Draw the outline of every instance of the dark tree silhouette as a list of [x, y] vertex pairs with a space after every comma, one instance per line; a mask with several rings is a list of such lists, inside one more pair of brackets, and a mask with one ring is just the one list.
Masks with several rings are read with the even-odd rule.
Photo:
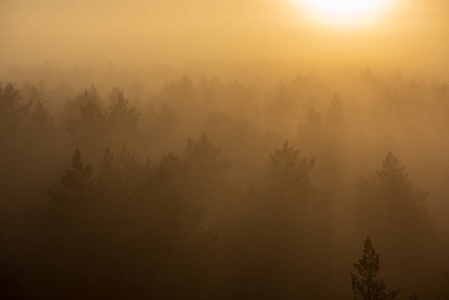
[[30, 107], [32, 103], [31, 101], [27, 103], [21, 105], [20, 101], [22, 97], [19, 90], [15, 86], [13, 83], [8, 83], [4, 86], [0, 81], [0, 124], [9, 124], [7, 125], [15, 124], [21, 119], [22, 115], [26, 113]]
[[78, 148], [77, 148], [74, 153], [72, 157], [72, 161], [71, 168], [65, 170], [65, 174], [62, 178], [62, 182], [64, 187], [67, 191], [82, 191], [87, 189], [91, 186], [92, 182], [93, 169], [90, 163], [86, 165], [82, 161], [81, 154]]
[[126, 99], [123, 94], [123, 90], [115, 86], [111, 91], [108, 96], [110, 103], [109, 107], [110, 111], [108, 118], [109, 124], [114, 132], [123, 131], [129, 132], [132, 131], [136, 131], [140, 115], [140, 111], [137, 110], [135, 106], [134, 106], [129, 103], [129, 99]]
[[414, 190], [408, 178], [408, 172], [405, 171], [405, 166], [401, 166], [397, 158], [390, 152], [389, 152], [382, 164], [382, 168], [380, 170], [376, 170], [376, 174], [378, 179], [378, 186], [380, 190], [389, 201], [394, 203], [409, 202], [420, 202], [426, 199], [428, 192], [420, 190]]
[[395, 211], [400, 211], [405, 212], [404, 209], [416, 209], [416, 206], [421, 202], [426, 199], [428, 192], [417, 189], [414, 188], [409, 180], [408, 175], [403, 165], [400, 165], [399, 161], [396, 156], [389, 152], [382, 163], [382, 168], [375, 171], [375, 173], [370, 173], [368, 177], [361, 177], [356, 185], [359, 198], [371, 199], [377, 201], [382, 200], [389, 204], [391, 208], [395, 208]]
[[[51, 272], [58, 273], [58, 267], [67, 270], [66, 274], [60, 275], [67, 283], [60, 286], [62, 293], [69, 294], [68, 299], [85, 298], [82, 294], [94, 292], [107, 294], [112, 299], [123, 298], [103, 288], [120, 283], [115, 289], [123, 294], [131, 290], [142, 298], [169, 299], [199, 299], [206, 298], [215, 252], [216, 234], [204, 223], [200, 195], [182, 187], [171, 174], [184, 166], [181, 159], [172, 155], [165, 156], [160, 165], [154, 165], [148, 160], [142, 163], [123, 146], [117, 153], [107, 148], [99, 164], [100, 168], [95, 179], [92, 166], [83, 162], [80, 151], [76, 149], [72, 157], [71, 167], [65, 170], [62, 180], [65, 191], [60, 193], [49, 190], [50, 197], [54, 200], [47, 214], [46, 231], [57, 252], [52, 259], [60, 262]], [[123, 275], [143, 284], [134, 285], [127, 282], [120, 282]], [[188, 178], [192, 173], [182, 173], [182, 179]], [[120, 258], [111, 264], [111, 257]], [[80, 249], [74, 253], [70, 251], [74, 248]], [[192, 172], [185, 168], [182, 172]], [[125, 244], [127, 249], [121, 247]]]
[[[56, 192], [51, 189], [48, 190], [48, 195], [60, 205], [70, 205], [71, 209], [80, 204], [81, 199], [93, 197], [92, 193], [94, 184], [93, 173], [93, 169], [91, 164], [86, 164], [83, 162], [80, 150], [77, 147], [72, 156], [72, 162], [69, 169], [65, 169], [65, 174], [61, 178], [62, 184], [65, 190], [65, 193]], [[63, 208], [67, 210], [67, 207]]]
[[109, 133], [107, 123], [107, 116], [98, 92], [93, 84], [90, 89], [85, 91], [77, 96], [74, 100], [67, 101], [66, 106], [66, 114], [68, 118], [67, 126], [67, 130], [72, 136], [75, 143], [82, 141], [95, 141], [105, 137]]
[[99, 137], [107, 133], [106, 130], [106, 115], [102, 110], [99, 104], [94, 102], [89, 102], [79, 107], [80, 118], [69, 121], [68, 127], [68, 131], [73, 134], [74, 134], [79, 138], [84, 138], [90, 136], [94, 138]]
[[359, 275], [351, 274], [352, 289], [355, 295], [355, 299], [372, 300], [391, 300], [396, 298], [400, 291], [401, 290], [394, 290], [387, 293], [383, 280], [379, 280], [377, 277], [380, 267], [379, 260], [379, 255], [373, 247], [370, 239], [367, 238], [364, 245], [364, 252], [362, 258], [354, 265]]
[[313, 168], [315, 164], [315, 160], [312, 158], [299, 158], [299, 150], [295, 150], [286, 139], [281, 149], [275, 149], [274, 153], [270, 154], [271, 158], [271, 172], [272, 178], [276, 185], [283, 188], [286, 192], [291, 191], [297, 196], [310, 196], [315, 193], [315, 188], [311, 182], [309, 175], [309, 173]]
[[15, 88], [15, 86], [11, 83], [7, 83], [5, 87], [4, 88], [2, 84], [0, 84], [0, 115], [2, 119], [13, 113], [17, 110], [21, 97], [19, 93], [19, 90]]
[[382, 164], [382, 168], [380, 170], [376, 170], [376, 173], [379, 180], [379, 185], [388, 192], [396, 193], [397, 192], [404, 191], [410, 188], [410, 183], [408, 179], [408, 174], [405, 170], [405, 166], [400, 166], [397, 158], [390, 151], [386, 157]]
[[79, 118], [79, 114], [80, 112], [79, 110], [81, 106], [84, 106], [91, 102], [100, 105], [101, 101], [99, 93], [95, 86], [94, 87], [93, 83], [89, 89], [85, 89], [82, 93], [78, 94], [75, 99], [67, 101], [65, 107], [65, 112], [69, 119], [75, 119]]
[[275, 149], [274, 154], [270, 154], [273, 165], [273, 174], [279, 176], [289, 178], [293, 178], [301, 182], [307, 183], [311, 182], [308, 175], [309, 171], [313, 168], [315, 163], [314, 159], [303, 158], [299, 158], [299, 150], [294, 150], [293, 146], [289, 145], [288, 141], [286, 140], [284, 141], [282, 149]]

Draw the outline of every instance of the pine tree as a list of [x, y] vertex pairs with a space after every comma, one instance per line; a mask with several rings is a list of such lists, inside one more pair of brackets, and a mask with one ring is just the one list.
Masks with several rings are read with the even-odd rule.
[[219, 177], [224, 175], [230, 170], [231, 163], [228, 159], [222, 158], [223, 149], [214, 145], [207, 136], [203, 133], [200, 138], [196, 141], [189, 138], [187, 142], [186, 153], [186, 161], [192, 172], [201, 177], [212, 177], [217, 176]]
[[379, 265], [379, 255], [373, 247], [369, 238], [366, 239], [364, 247], [364, 253], [361, 259], [354, 266], [359, 274], [360, 278], [358, 276], [351, 273], [352, 289], [355, 295], [356, 295], [355, 300], [361, 299], [366, 300], [391, 300], [396, 298], [400, 291], [401, 290], [394, 290], [388, 293], [386, 292], [386, 288], [383, 280], [379, 280], [377, 277], [380, 266]]
[[299, 150], [295, 150], [285, 139], [282, 149], [275, 149], [274, 153], [270, 154], [272, 163], [271, 164], [271, 173], [273, 180], [285, 189], [289, 190], [294, 189], [298, 195], [309, 196], [315, 192], [315, 188], [311, 182], [309, 175], [309, 173], [313, 168], [315, 164], [315, 160], [312, 158], [299, 158]]
[[124, 98], [123, 90], [117, 87], [114, 87], [108, 96], [110, 103], [109, 110], [110, 108], [110, 113], [108, 117], [109, 124], [114, 132], [125, 131], [130, 132], [134, 132], [136, 131], [140, 115], [140, 111], [137, 111], [136, 107], [130, 104], [129, 99]]
[[93, 173], [93, 169], [91, 164], [87, 164], [87, 165], [82, 162], [81, 153], [77, 147], [72, 157], [72, 161], [71, 168], [65, 170], [65, 174], [62, 178], [62, 182], [65, 189], [70, 192], [73, 191], [80, 192], [78, 191], [83, 191], [87, 189], [91, 186]]
[[386, 157], [382, 164], [382, 169], [376, 171], [380, 184], [388, 189], [393, 190], [397, 189], [402, 186], [409, 187], [410, 183], [408, 179], [408, 174], [405, 170], [405, 166], [401, 166], [397, 158], [390, 151]]
[[9, 126], [18, 124], [20, 121], [25, 119], [25, 116], [29, 109], [32, 104], [32, 101], [21, 105], [22, 96], [20, 92], [13, 83], [7, 83], [4, 87], [1, 81], [0, 83], [0, 126]]

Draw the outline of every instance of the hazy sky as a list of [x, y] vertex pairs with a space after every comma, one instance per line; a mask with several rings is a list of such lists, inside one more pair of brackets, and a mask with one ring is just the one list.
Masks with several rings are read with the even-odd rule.
[[348, 28], [340, 28], [324, 25], [311, 20], [309, 12], [297, 4], [302, 0], [242, 0], [238, 1], [218, 0], [149, 0], [0, 0], [0, 63], [38, 63], [44, 60], [75, 63], [106, 63], [110, 61], [130, 63], [203, 59], [208, 60], [242, 60], [285, 59], [319, 62], [357, 63], [367, 61], [405, 65], [412, 61], [415, 66], [438, 67], [448, 62], [449, 40], [449, 4], [442, 0], [394, 0], [394, 8], [385, 13], [376, 23]]

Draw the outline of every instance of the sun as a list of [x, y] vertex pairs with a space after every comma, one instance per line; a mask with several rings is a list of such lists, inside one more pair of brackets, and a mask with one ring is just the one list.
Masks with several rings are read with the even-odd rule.
[[340, 26], [345, 26], [358, 25], [371, 22], [378, 18], [381, 12], [387, 8], [394, 0], [294, 0], [303, 5], [312, 18], [323, 23]]

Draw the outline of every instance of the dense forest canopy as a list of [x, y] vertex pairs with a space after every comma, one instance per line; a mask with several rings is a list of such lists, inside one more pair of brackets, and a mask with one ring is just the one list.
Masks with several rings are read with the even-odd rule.
[[3, 82], [0, 87], [2, 154], [0, 160], [2, 170], [2, 246], [1, 263], [2, 293], [8, 298], [129, 298], [230, 298], [343, 298], [351, 295], [349, 274], [362, 240], [369, 234], [380, 250], [384, 267], [380, 274], [406, 294], [435, 299], [446, 299], [449, 291], [449, 262], [443, 254], [448, 251], [447, 228], [447, 171], [449, 163], [445, 133], [448, 126], [449, 90], [446, 84], [406, 78], [399, 72], [383, 77], [368, 69], [337, 90], [317, 75], [299, 75], [286, 82], [269, 86], [210, 78], [195, 80], [188, 75], [168, 80], [156, 88], [138, 81], [131, 84], [110, 81], [107, 73], [101, 81], [79, 88], [61, 75], [59, 82]]
[[322, 1], [296, 0], [151, 0], [39, 0], [0, 0], [0, 299], [225, 299], [370, 299], [449, 300], [449, 55], [449, 1], [439, 0], [344, 0]]

